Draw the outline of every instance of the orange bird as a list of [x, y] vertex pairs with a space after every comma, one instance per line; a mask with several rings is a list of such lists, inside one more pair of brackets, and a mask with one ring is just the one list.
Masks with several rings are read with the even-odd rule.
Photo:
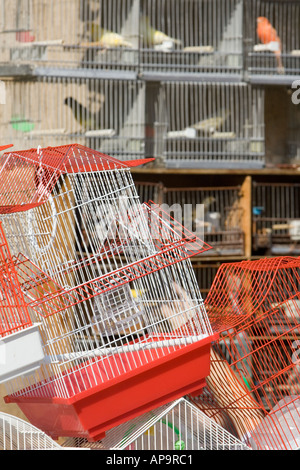
[[281, 50], [282, 48], [280, 39], [275, 28], [274, 28], [266, 17], [257, 17], [257, 35], [260, 40], [263, 44], [267, 44], [273, 42], [278, 44], [277, 50], [273, 51], [276, 57], [277, 63], [277, 68], [279, 73], [284, 73], [284, 68], [282, 63], [281, 54]]

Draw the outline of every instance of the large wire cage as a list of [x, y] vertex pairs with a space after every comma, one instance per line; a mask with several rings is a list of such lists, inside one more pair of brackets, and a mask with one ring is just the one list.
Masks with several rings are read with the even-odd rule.
[[79, 78], [73, 77], [54, 77], [46, 75], [33, 80], [4, 80], [5, 84], [7, 105], [0, 108], [2, 136], [14, 143], [14, 147], [18, 150], [49, 146], [68, 145], [70, 141], [75, 141], [80, 144], [108, 154], [120, 159], [144, 158], [145, 154], [151, 156], [148, 149], [151, 131], [147, 131], [145, 110], [146, 102], [145, 85], [142, 81]]
[[20, 418], [14, 416], [6, 413], [0, 412], [0, 450], [12, 451], [37, 450], [62, 450], [66, 449], [37, 428], [29, 423]]
[[274, 255], [287, 255], [291, 256], [300, 254], [300, 214], [298, 201], [300, 196], [300, 185], [296, 183], [275, 182], [266, 184], [254, 180], [252, 193], [253, 245], [254, 252], [259, 253], [266, 253]]
[[242, 188], [239, 186], [228, 186], [226, 187], [192, 187], [186, 188], [182, 187], [174, 188], [165, 187], [163, 191], [163, 203], [173, 211], [177, 220], [181, 217], [183, 221], [183, 225], [196, 233], [201, 234], [213, 248], [207, 252], [207, 256], [242, 256], [244, 251], [243, 214], [244, 210], [242, 206]]
[[[108, 431], [104, 439], [95, 443], [90, 443], [83, 438], [68, 439], [61, 445], [73, 447], [103, 450], [118, 450], [139, 451], [150, 450], [154, 451], [161, 450], [177, 451], [181, 464], [191, 463], [184, 451], [201, 450], [250, 450], [250, 448], [209, 418], [187, 399], [184, 397], [162, 406], [128, 422], [124, 423], [113, 429]], [[172, 455], [168, 463], [172, 464]]]
[[140, 71], [148, 77], [158, 74], [175, 74], [181, 76], [200, 73], [212, 77], [225, 75], [237, 77], [242, 76], [242, 54], [243, 50], [242, 43], [243, 33], [242, 29], [243, 21], [243, 2], [239, 0], [163, 0], [143, 0], [140, 7], [141, 11], [139, 21], [140, 52], [139, 59]]
[[95, 1], [69, 0], [48, 3], [41, 0], [1, 0], [1, 46], [0, 50], [1, 62], [13, 74], [20, 74], [20, 69], [34, 75], [42, 73], [48, 74], [58, 69], [72, 70], [85, 69], [117, 70], [121, 73], [129, 74], [137, 70], [138, 58], [138, 9], [139, 1], [133, 0], [100, 0]]
[[246, 56], [245, 61], [245, 67], [251, 81], [264, 81], [267, 83], [289, 83], [299, 76], [300, 64], [300, 38], [299, 33], [300, 11], [300, 6], [297, 0], [286, 1], [282, 0], [253, 0], [249, 2], [245, 2], [244, 27], [245, 51]]
[[264, 111], [264, 90], [260, 87], [253, 87], [245, 83], [175, 81], [173, 82], [161, 82], [156, 103], [155, 138], [155, 149], [154, 154], [167, 168], [200, 168], [255, 169], [262, 168], [265, 162]]
[[186, 393], [200, 390], [209, 371], [209, 353], [213, 335], [190, 259], [195, 254], [206, 251], [211, 248], [171, 218], [159, 212], [158, 206], [141, 205], [129, 168], [146, 160], [122, 162], [77, 144], [67, 146], [33, 149], [3, 154], [1, 162], [1, 220], [23, 295], [33, 321], [39, 322], [45, 358], [41, 366], [34, 375], [18, 377], [8, 382], [6, 402], [16, 402], [32, 424], [52, 436], [83, 436], [96, 441], [107, 430], [122, 421]]
[[263, 259], [224, 264], [220, 267], [205, 302], [206, 308], [214, 331], [219, 331], [219, 338], [212, 350], [210, 374], [203, 394], [193, 401], [201, 410], [223, 427], [254, 449], [263, 450], [286, 450], [298, 449], [300, 444], [299, 371], [300, 291], [300, 259], [289, 257], [274, 257]]

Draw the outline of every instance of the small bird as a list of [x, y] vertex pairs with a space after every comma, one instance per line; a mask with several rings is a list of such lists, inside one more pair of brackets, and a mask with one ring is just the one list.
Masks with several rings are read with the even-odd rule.
[[149, 18], [146, 16], [141, 16], [140, 21], [140, 33], [143, 38], [144, 43], [148, 46], [155, 46], [160, 45], [166, 42], [171, 42], [180, 46], [182, 43], [180, 40], [170, 37], [164, 33], [155, 29], [151, 26]]
[[264, 44], [268, 44], [273, 43], [277, 46], [274, 52], [276, 58], [277, 64], [277, 69], [280, 74], [284, 73], [284, 69], [281, 56], [282, 46], [281, 41], [279, 37], [275, 28], [274, 28], [266, 17], [257, 17], [257, 35], [260, 41]]
[[100, 124], [100, 111], [93, 113], [91, 112], [74, 98], [72, 97], [68, 97], [64, 99], [64, 104], [68, 106], [71, 110], [76, 120], [81, 126], [83, 130], [88, 130], [95, 129], [99, 128]]
[[127, 48], [133, 48], [133, 45], [129, 42], [125, 40], [123, 36], [115, 32], [106, 29], [101, 27], [98, 23], [92, 22], [89, 26], [91, 41], [92, 42], [87, 44], [83, 43], [83, 46], [87, 45], [91, 45], [98, 46], [105, 48], [118, 48], [122, 47]]
[[196, 123], [191, 126], [189, 126], [193, 128], [197, 131], [206, 134], [213, 134], [222, 127], [228, 117], [230, 113], [229, 111], [225, 110], [220, 112], [220, 114], [211, 117], [207, 119], [202, 120]]

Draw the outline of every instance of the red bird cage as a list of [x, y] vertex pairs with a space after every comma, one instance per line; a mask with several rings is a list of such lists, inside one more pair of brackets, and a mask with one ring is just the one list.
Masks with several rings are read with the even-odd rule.
[[220, 266], [205, 303], [213, 330], [219, 332], [219, 338], [212, 351], [211, 371], [203, 394], [194, 401], [205, 413], [254, 449], [265, 450], [271, 449], [278, 450], [300, 448], [300, 387], [299, 383], [300, 309], [300, 258], [281, 257], [225, 264]]
[[59, 436], [84, 437], [92, 441], [102, 438], [107, 429], [187, 393], [197, 394], [203, 387], [209, 371], [211, 344], [214, 338], [190, 260], [192, 255], [206, 251], [211, 248], [161, 211], [159, 207], [141, 204], [130, 171], [131, 166], [145, 163], [149, 160], [123, 162], [79, 145], [75, 144], [53, 148], [36, 149], [4, 154], [0, 166], [2, 210], [2, 223], [22, 292], [32, 319], [39, 322], [45, 358], [36, 374], [10, 381], [5, 401], [17, 403], [32, 424], [53, 437]]

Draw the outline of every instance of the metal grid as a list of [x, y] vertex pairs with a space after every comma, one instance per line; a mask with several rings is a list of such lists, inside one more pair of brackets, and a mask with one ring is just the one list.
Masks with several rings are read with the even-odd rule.
[[237, 0], [142, 0], [141, 5], [140, 24], [139, 31], [141, 40], [140, 59], [140, 70], [146, 74], [157, 73], [174, 73], [179, 74], [200, 73], [214, 75], [226, 74], [240, 76], [242, 71], [242, 45], [243, 1]]
[[197, 398], [196, 402], [200, 409], [222, 426], [254, 449], [295, 449], [300, 447], [299, 365], [300, 297], [300, 258], [284, 257], [274, 257], [259, 260], [225, 264], [220, 267], [205, 303], [214, 331], [219, 331], [220, 335], [212, 350], [211, 372], [207, 379], [207, 387], [204, 394]]
[[174, 451], [199, 450], [250, 450], [247, 446], [209, 418], [194, 405], [182, 397], [181, 399], [154, 410], [138, 418], [123, 424], [116, 428], [109, 431], [104, 439], [100, 442], [94, 443], [90, 443], [83, 439], [75, 439], [67, 440], [64, 445], [75, 447], [98, 449], [135, 450], [133, 451], [146, 450], [170, 450]]
[[138, 2], [134, 0], [105, 0], [97, 1], [65, 0], [58, 2], [46, 2], [39, 0], [1, 0], [1, 28], [0, 32], [1, 40], [1, 61], [7, 65], [12, 72], [16, 63], [20, 66], [28, 65], [34, 69], [60, 69], [97, 68], [124, 71], [132, 70], [137, 64], [138, 26]]
[[[141, 204], [130, 173], [130, 165], [139, 164], [135, 160], [125, 163], [76, 144], [62, 147], [26, 150], [3, 155], [1, 168], [2, 196], [5, 201], [10, 193], [10, 205], [1, 206], [1, 219], [24, 296], [33, 318], [39, 321], [45, 354], [44, 363], [34, 376], [20, 377], [7, 383], [10, 400], [42, 398], [69, 398], [98, 387], [120, 377], [125, 380], [129, 373], [138, 373], [141, 367], [151, 364], [184, 350], [187, 346], [209, 338], [212, 333], [190, 260], [190, 256], [209, 250], [209, 246], [188, 232], [174, 220], [163, 218], [156, 208]], [[26, 177], [28, 189], [25, 193], [18, 183]], [[15, 168], [13, 181], [11, 172]]]
[[215, 276], [220, 266], [220, 263], [209, 262], [197, 261], [193, 261], [193, 267], [198, 284], [202, 294], [203, 299], [205, 300], [207, 296], [213, 282]]
[[160, 183], [138, 182], [135, 183], [135, 184], [137, 192], [139, 196], [142, 203], [147, 202], [153, 202], [156, 204], [161, 204], [163, 197], [163, 185]]
[[19, 450], [58, 450], [63, 448], [48, 436], [37, 428], [33, 426], [29, 423], [19, 418], [2, 412], [0, 412], [0, 450], [12, 451]]
[[176, 220], [182, 219], [184, 226], [194, 231], [203, 237], [213, 248], [207, 252], [207, 256], [238, 256], [244, 254], [244, 237], [242, 225], [243, 210], [241, 204], [242, 191], [240, 186], [227, 186], [229, 187], [189, 188], [165, 188], [163, 193], [164, 197], [163, 202], [169, 206], [174, 212], [174, 216]]
[[120, 159], [137, 158], [144, 155], [147, 139], [145, 139], [145, 85], [139, 81], [85, 79], [45, 77], [34, 80], [6, 81], [7, 105], [0, 108], [1, 118], [1, 131], [3, 142], [12, 141], [15, 149], [33, 148], [59, 145], [67, 145], [71, 140], [117, 157]]
[[280, 255], [299, 255], [300, 251], [300, 247], [299, 243], [300, 239], [300, 212], [299, 207], [300, 189], [300, 185], [296, 183], [262, 183], [253, 181], [253, 201], [252, 205], [253, 217], [253, 247], [256, 252], [263, 250], [268, 253]]
[[253, 0], [249, 2], [245, 2], [245, 31], [246, 57], [246, 69], [248, 70], [250, 77], [254, 79], [260, 76], [272, 77], [276, 80], [281, 80], [285, 77], [292, 77], [296, 78], [299, 74], [300, 66], [300, 36], [299, 32], [300, 12], [300, 6], [297, 0], [286, 1], [280, 0]]
[[155, 140], [155, 156], [162, 159], [163, 163], [170, 168], [260, 168], [264, 166], [264, 91], [260, 88], [252, 87], [244, 83], [234, 84], [230, 83], [162, 82], [156, 105]]

